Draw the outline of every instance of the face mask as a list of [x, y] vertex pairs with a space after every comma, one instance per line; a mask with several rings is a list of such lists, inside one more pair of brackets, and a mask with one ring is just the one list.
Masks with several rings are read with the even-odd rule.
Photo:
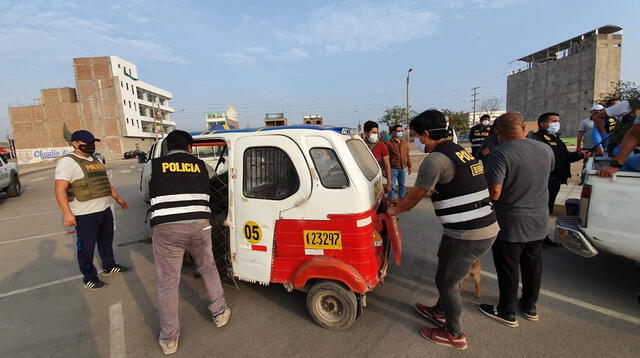
[[483, 120], [482, 123], [482, 125], [487, 126], [489, 125], [489, 121], [487, 120]]
[[547, 129], [547, 133], [553, 135], [555, 135], [560, 129], [560, 122], [553, 122], [549, 124], [549, 128]]
[[79, 145], [78, 149], [84, 153], [89, 155], [93, 155], [91, 154], [95, 153], [95, 143], [91, 143], [87, 144], [83, 144]]
[[397, 138], [402, 138], [403, 136], [403, 132], [396, 132], [395, 135]]
[[419, 137], [415, 137], [414, 140], [415, 143], [418, 151], [422, 153], [426, 152], [425, 151], [425, 145], [422, 143], [421, 142]]
[[371, 143], [377, 143], [379, 139], [379, 134], [377, 133], [373, 133], [369, 135], [368, 140]]

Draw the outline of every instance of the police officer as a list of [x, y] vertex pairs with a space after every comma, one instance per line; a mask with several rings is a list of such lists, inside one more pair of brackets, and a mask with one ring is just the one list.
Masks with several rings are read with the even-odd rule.
[[228, 323], [231, 312], [224, 299], [223, 290], [212, 252], [210, 220], [212, 216], [209, 205], [210, 193], [209, 178], [214, 174], [209, 172], [204, 162], [191, 154], [193, 138], [186, 131], [174, 130], [165, 139], [169, 153], [165, 156], [153, 159], [147, 163], [142, 180], [144, 199], [151, 202], [150, 215], [150, 223], [153, 230], [153, 247], [158, 286], [160, 324], [161, 328], [159, 343], [165, 355], [177, 352], [180, 330], [178, 312], [178, 292], [181, 268], [185, 251], [191, 255], [205, 284], [210, 301], [208, 308], [217, 327], [221, 327]]
[[487, 114], [485, 114], [480, 117], [480, 123], [472, 127], [469, 132], [469, 139], [471, 143], [472, 153], [471, 153], [476, 159], [480, 153], [481, 146], [484, 139], [492, 134], [492, 129], [490, 123], [490, 116]]
[[439, 328], [422, 328], [420, 332], [423, 337], [435, 343], [457, 349], [467, 349], [466, 337], [460, 326], [462, 307], [459, 289], [459, 284], [476, 260], [490, 249], [499, 231], [495, 215], [490, 205], [490, 198], [482, 164], [463, 148], [451, 140], [451, 134], [446, 125], [444, 115], [436, 110], [428, 110], [415, 117], [410, 123], [410, 127], [425, 147], [425, 152], [430, 153], [421, 163], [415, 185], [404, 199], [392, 201], [388, 214], [393, 215], [410, 210], [429, 193], [438, 219], [445, 228], [438, 252], [438, 265], [435, 280], [440, 296], [437, 303], [431, 307], [417, 302], [415, 307], [419, 314], [435, 323]]
[[58, 161], [55, 172], [55, 194], [57, 202], [64, 216], [64, 227], [75, 226], [77, 238], [77, 257], [79, 266], [83, 276], [84, 287], [93, 290], [98, 290], [108, 286], [105, 282], [99, 279], [97, 271], [93, 264], [94, 250], [97, 245], [103, 269], [103, 275], [108, 276], [116, 273], [132, 271], [127, 267], [116, 264], [112, 246], [114, 235], [114, 220], [111, 208], [112, 198], [124, 209], [128, 209], [128, 204], [119, 195], [116, 190], [110, 183], [104, 165], [94, 156], [95, 150], [95, 143], [101, 141], [85, 130], [77, 130], [71, 136], [71, 144], [75, 151], [65, 156]]
[[[548, 209], [550, 214], [553, 212], [555, 201], [562, 184], [567, 184], [567, 179], [571, 177], [571, 171], [570, 164], [583, 159], [585, 155], [584, 151], [569, 152], [565, 144], [560, 137], [560, 114], [553, 112], [547, 112], [539, 116], [538, 121], [538, 131], [531, 133], [530, 138], [544, 143], [550, 146], [553, 151], [555, 162], [554, 167], [550, 174], [548, 187], [549, 187]], [[545, 240], [545, 245], [550, 246], [556, 246], [548, 237]]]

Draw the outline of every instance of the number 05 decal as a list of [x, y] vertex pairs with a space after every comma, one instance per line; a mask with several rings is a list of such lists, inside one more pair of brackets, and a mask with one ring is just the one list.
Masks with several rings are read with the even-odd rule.
[[259, 225], [253, 221], [249, 221], [245, 223], [243, 231], [244, 235], [244, 236], [248, 242], [252, 244], [256, 244], [260, 242], [262, 237], [262, 233]]

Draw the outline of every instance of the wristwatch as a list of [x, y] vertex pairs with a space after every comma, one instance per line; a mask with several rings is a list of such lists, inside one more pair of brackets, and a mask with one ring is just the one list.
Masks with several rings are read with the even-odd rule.
[[616, 160], [612, 160], [609, 164], [609, 166], [616, 168], [619, 168], [623, 167], [623, 164], [621, 164]]

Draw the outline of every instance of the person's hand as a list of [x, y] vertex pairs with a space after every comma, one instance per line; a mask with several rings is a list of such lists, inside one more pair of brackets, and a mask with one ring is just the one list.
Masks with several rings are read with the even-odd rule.
[[582, 153], [583, 153], [583, 157], [584, 159], [588, 159], [591, 155], [591, 152], [589, 151], [583, 150]]
[[481, 151], [481, 155], [486, 157], [489, 153], [489, 148], [483, 148]]
[[614, 174], [620, 170], [620, 168], [613, 167], [609, 166], [607, 166], [597, 171], [597, 175], [601, 177], [610, 177]]
[[117, 198], [114, 198], [117, 204], [121, 206], [124, 210], [128, 209], [128, 203], [120, 197], [115, 197]]
[[399, 201], [401, 200], [389, 200], [388, 203], [387, 215], [395, 216], [399, 214], [400, 212], [399, 208], [398, 210]]
[[77, 222], [75, 216], [71, 213], [67, 214], [64, 214], [63, 220], [64, 224], [64, 227], [77, 226]]
[[408, 175], [411, 175], [412, 173], [413, 172], [411, 167], [409, 167], [408, 170]]
[[392, 189], [392, 184], [390, 180], [389, 180], [386, 185], [385, 188], [385, 192], [390, 192]]

